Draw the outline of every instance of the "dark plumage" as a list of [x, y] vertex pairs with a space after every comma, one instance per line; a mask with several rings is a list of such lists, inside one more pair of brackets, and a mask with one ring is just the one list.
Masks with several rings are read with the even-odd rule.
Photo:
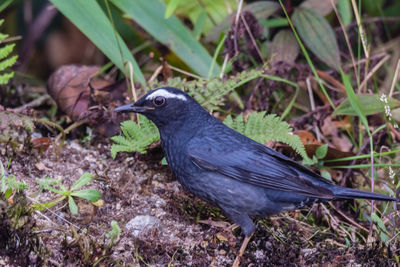
[[117, 108], [116, 111], [141, 113], [154, 122], [159, 129], [163, 148], [169, 165], [179, 182], [188, 190], [197, 196], [218, 206], [228, 215], [230, 219], [241, 227], [248, 241], [255, 228], [250, 216], [268, 216], [318, 202], [336, 200], [360, 198], [389, 201], [395, 201], [395, 198], [375, 193], [340, 187], [283, 155], [263, 145], [258, 143], [231, 129], [213, 117], [190, 96], [176, 88], [166, 87], [149, 92], [135, 103]]

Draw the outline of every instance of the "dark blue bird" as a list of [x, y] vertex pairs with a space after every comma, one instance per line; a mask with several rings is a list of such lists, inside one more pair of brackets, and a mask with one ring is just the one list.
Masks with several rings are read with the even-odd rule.
[[220, 207], [232, 221], [239, 225], [245, 235], [245, 239], [235, 263], [237, 265], [255, 228], [251, 218], [255, 216], [268, 216], [282, 212], [292, 210], [319, 202], [360, 198], [387, 201], [396, 201], [395, 198], [375, 193], [337, 186], [331, 182], [287, 157], [262, 144], [256, 142], [226, 126], [211, 115], [190, 96], [178, 89], [169, 87], [154, 90], [146, 94], [135, 103], [118, 107], [115, 111], [128, 112], [136, 112], [144, 115], [156, 124], [159, 130], [163, 147], [168, 164], [180, 183], [188, 190], [197, 196]]

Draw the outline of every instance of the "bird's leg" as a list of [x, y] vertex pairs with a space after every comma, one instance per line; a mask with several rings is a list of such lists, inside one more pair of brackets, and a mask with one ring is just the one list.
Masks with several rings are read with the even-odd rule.
[[238, 255], [237, 255], [233, 264], [232, 267], [238, 267], [242, 256], [253, 234], [253, 232], [250, 236], [246, 236], [243, 241], [240, 249]]

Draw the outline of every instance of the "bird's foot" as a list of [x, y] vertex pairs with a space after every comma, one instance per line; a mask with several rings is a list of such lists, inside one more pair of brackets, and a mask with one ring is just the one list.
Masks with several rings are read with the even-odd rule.
[[251, 236], [245, 237], [245, 239], [244, 239], [238, 254], [232, 266], [233, 267], [238, 267], [240, 263], [241, 257], [242, 257], [247, 246], [253, 234], [249, 235]]

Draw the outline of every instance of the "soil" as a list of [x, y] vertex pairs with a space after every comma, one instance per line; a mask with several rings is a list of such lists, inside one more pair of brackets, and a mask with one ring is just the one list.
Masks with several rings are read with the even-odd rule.
[[[57, 198], [56, 194], [46, 191], [38, 193], [39, 187], [35, 180], [46, 176], [61, 180], [64, 185], [70, 187], [85, 171], [93, 174], [94, 180], [85, 187], [99, 190], [102, 194], [103, 204], [97, 207], [86, 201], [78, 201], [79, 216], [70, 216], [67, 201], [46, 210], [32, 212], [31, 234], [39, 241], [39, 246], [30, 246], [31, 251], [25, 260], [11, 251], [0, 253], [0, 265], [44, 265], [83, 266], [97, 264], [104, 266], [113, 265], [168, 266], [231, 266], [241, 244], [243, 237], [238, 227], [232, 227], [220, 211], [186, 192], [173, 176], [167, 166], [161, 165], [162, 152], [158, 145], [145, 155], [121, 153], [113, 160], [110, 154], [110, 144], [104, 141], [95, 141], [93, 145], [80, 143], [76, 141], [68, 141], [57, 156], [52, 145], [45, 152], [31, 151], [19, 151], [15, 153], [4, 144], [0, 144], [0, 161], [9, 167], [6, 171], [29, 185], [29, 189], [24, 191], [29, 203], [43, 203]], [[275, 265], [298, 266], [315, 266], [324, 264], [328, 266], [359, 265], [386, 266], [395, 265], [398, 258], [399, 248], [387, 247], [380, 243], [343, 245], [345, 240], [323, 224], [314, 226], [296, 219], [299, 212], [307, 213], [310, 209], [306, 209], [264, 219], [257, 220], [257, 229], [242, 259], [242, 266], [267, 266]], [[149, 216], [156, 224], [135, 232], [124, 226], [131, 220], [140, 215]], [[110, 224], [112, 220], [117, 221], [122, 231], [118, 241], [111, 245], [106, 235], [111, 229]]]

